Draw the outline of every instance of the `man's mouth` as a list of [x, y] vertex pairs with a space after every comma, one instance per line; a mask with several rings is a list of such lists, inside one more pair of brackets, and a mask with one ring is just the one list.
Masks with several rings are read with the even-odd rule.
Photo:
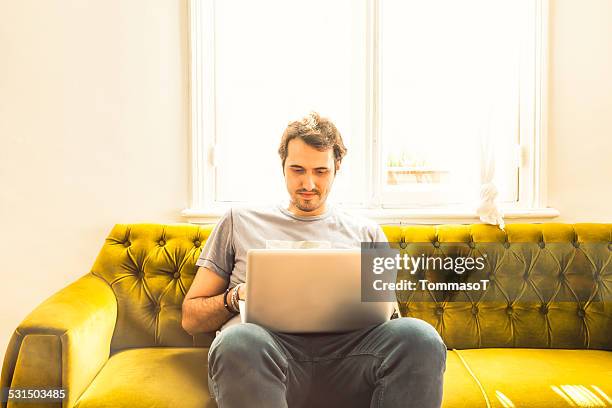
[[299, 192], [298, 194], [305, 198], [312, 198], [318, 195], [317, 193], [313, 192]]

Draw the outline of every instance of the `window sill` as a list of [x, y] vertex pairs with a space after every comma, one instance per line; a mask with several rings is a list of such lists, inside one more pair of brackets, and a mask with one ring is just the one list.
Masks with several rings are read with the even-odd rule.
[[[347, 209], [352, 213], [361, 215], [382, 224], [437, 224], [468, 223], [480, 223], [479, 217], [473, 209], [461, 208], [438, 208], [436, 209]], [[506, 222], [524, 221], [529, 222], [544, 221], [558, 217], [561, 213], [553, 208], [534, 208], [526, 209], [508, 208], [501, 208]], [[180, 213], [189, 223], [198, 224], [205, 224], [216, 223], [229, 207], [217, 207], [208, 209], [195, 209], [189, 208], [184, 210]]]

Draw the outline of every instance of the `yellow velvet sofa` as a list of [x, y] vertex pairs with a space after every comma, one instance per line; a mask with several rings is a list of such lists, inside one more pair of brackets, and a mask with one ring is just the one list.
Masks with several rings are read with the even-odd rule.
[[[453, 300], [420, 301], [399, 299], [400, 314], [425, 319], [438, 330], [448, 347], [443, 407], [533, 407], [612, 406], [612, 224], [509, 224], [504, 231], [489, 225], [385, 226], [384, 230], [390, 241], [405, 243], [426, 242], [437, 248], [445, 242], [463, 242], [471, 251], [486, 251], [484, 244], [496, 243], [490, 255], [491, 268], [486, 273], [491, 285], [481, 298], [474, 299], [458, 292]], [[0, 386], [16, 388], [60, 387], [68, 391], [63, 403], [41, 403], [45, 407], [214, 407], [206, 385], [207, 353], [213, 335], [190, 336], [181, 328], [181, 304], [196, 272], [195, 262], [213, 226], [137, 224], [114, 226], [90, 272], [46, 300], [26, 317], [13, 334], [4, 358]], [[539, 300], [522, 301], [522, 296], [528, 291]], [[10, 402], [8, 407], [37, 405]]]

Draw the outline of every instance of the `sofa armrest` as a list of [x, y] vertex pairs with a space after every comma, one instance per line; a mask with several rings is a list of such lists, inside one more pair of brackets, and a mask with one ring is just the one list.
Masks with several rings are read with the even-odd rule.
[[115, 294], [108, 283], [96, 276], [89, 273], [50, 297], [32, 311], [23, 321], [15, 331], [9, 343], [3, 364], [1, 386], [17, 388], [65, 388], [66, 397], [61, 406], [71, 408], [109, 357], [111, 341], [117, 317], [117, 306]]

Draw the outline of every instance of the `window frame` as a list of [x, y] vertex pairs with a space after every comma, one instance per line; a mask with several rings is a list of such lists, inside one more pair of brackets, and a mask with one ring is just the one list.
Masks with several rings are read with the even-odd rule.
[[[189, 0], [190, 88], [191, 117], [190, 140], [191, 170], [191, 198], [190, 207], [182, 211], [182, 216], [192, 223], [214, 222], [231, 206], [248, 206], [249, 203], [227, 203], [215, 201], [216, 191], [215, 145], [218, 140], [215, 123], [215, 21], [214, 14], [215, 0]], [[520, 112], [518, 158], [520, 165], [518, 180], [518, 200], [511, 205], [501, 204], [506, 219], [546, 219], [560, 216], [556, 209], [546, 207], [547, 201], [546, 155], [547, 137], [548, 30], [549, 0], [533, 0], [533, 19], [528, 30], [524, 30], [521, 41], [533, 44], [533, 52], [525, 53], [521, 56]], [[366, 181], [366, 198], [363, 206], [346, 207], [383, 223], [401, 223], [474, 222], [478, 220], [475, 209], [464, 206], [451, 206], [440, 208], [423, 207], [417, 208], [386, 207], [381, 204], [383, 179], [380, 133], [380, 110], [379, 78], [380, 60], [377, 47], [380, 0], [366, 0], [366, 77], [365, 90], [366, 98], [365, 139], [366, 147], [371, 153], [366, 155], [366, 168], [370, 176]]]

